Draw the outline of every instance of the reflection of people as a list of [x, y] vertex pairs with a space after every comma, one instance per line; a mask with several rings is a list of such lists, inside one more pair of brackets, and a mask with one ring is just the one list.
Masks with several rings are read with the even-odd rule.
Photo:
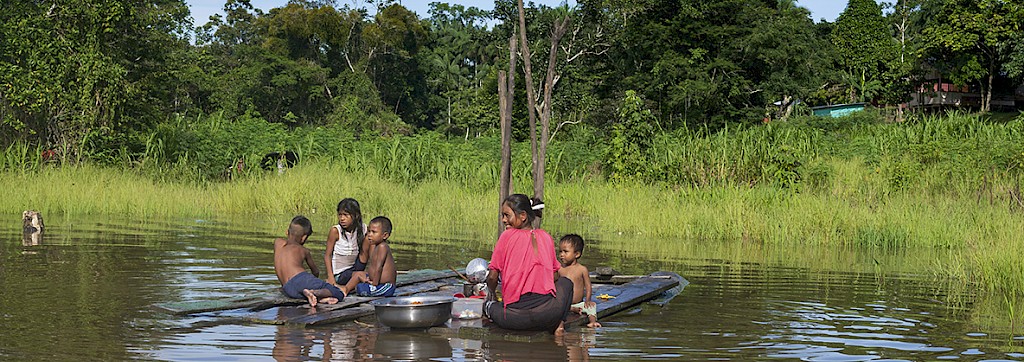
[[347, 328], [335, 329], [331, 332], [324, 335], [323, 339], [324, 345], [324, 360], [337, 361], [348, 361], [374, 359], [374, 354], [378, 331]]
[[326, 241], [325, 260], [328, 282], [337, 286], [348, 284], [353, 272], [364, 270], [368, 258], [364, 251], [364, 238], [367, 231], [362, 219], [360, 204], [353, 198], [344, 198], [337, 206], [337, 212], [338, 224], [331, 228]]
[[568, 361], [589, 361], [589, 348], [593, 346], [595, 343], [593, 334], [587, 334], [581, 331], [580, 333], [567, 333], [560, 338], [556, 338], [556, 344], [565, 347]]
[[[287, 230], [287, 239], [277, 238], [274, 243], [274, 267], [283, 291], [289, 298], [307, 298], [311, 306], [316, 306], [320, 297], [324, 303], [332, 304], [344, 299], [346, 292], [318, 278], [319, 272], [308, 249], [303, 246], [308, 237], [313, 233], [310, 221], [305, 216], [297, 216], [292, 219]], [[312, 274], [304, 269], [303, 263], [309, 266]]]
[[392, 223], [387, 217], [379, 216], [371, 220], [367, 230], [366, 239], [366, 250], [369, 257], [366, 267], [366, 271], [358, 271], [353, 273], [351, 279], [343, 289], [347, 291], [354, 291], [358, 296], [375, 297], [389, 297], [394, 295], [396, 288], [397, 271], [392, 253], [388, 242], [392, 229]]
[[555, 257], [553, 239], [545, 230], [532, 228], [534, 218], [540, 218], [544, 204], [540, 201], [521, 194], [514, 194], [505, 199], [501, 206], [501, 218], [506, 227], [494, 248], [487, 278], [488, 296], [493, 299], [500, 277], [502, 299], [500, 304], [493, 301], [488, 302], [485, 308], [485, 314], [500, 327], [515, 330], [544, 330], [559, 333], [563, 331], [562, 325], [569, 312], [573, 284], [569, 279], [558, 276], [560, 266]]
[[311, 330], [305, 330], [279, 326], [275, 335], [275, 342], [272, 351], [273, 358], [277, 361], [285, 361], [308, 360], [312, 349], [315, 343], [315, 336], [309, 333], [315, 333]]
[[589, 319], [587, 326], [593, 328], [601, 327], [601, 325], [597, 320], [597, 315], [596, 304], [593, 300], [593, 293], [591, 286], [588, 269], [583, 265], [579, 263], [585, 245], [582, 237], [576, 234], [569, 234], [562, 237], [559, 243], [559, 257], [561, 260], [561, 269], [559, 269], [558, 274], [571, 280], [574, 287], [572, 300], [571, 311], [587, 315]]

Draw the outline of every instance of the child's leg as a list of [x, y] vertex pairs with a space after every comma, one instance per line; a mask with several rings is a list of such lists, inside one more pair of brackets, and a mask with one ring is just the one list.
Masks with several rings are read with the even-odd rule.
[[367, 273], [364, 271], [357, 271], [353, 272], [352, 276], [346, 285], [341, 287], [342, 291], [346, 294], [351, 294], [355, 290], [357, 285], [361, 282], [363, 282], [366, 278]]
[[326, 302], [329, 304], [334, 304], [327, 300], [331, 298], [335, 304], [337, 302], [337, 298], [334, 298], [330, 290], [326, 289], [304, 289], [303, 292], [309, 302], [311, 307], [315, 307], [318, 302], [318, 298], [322, 298]]

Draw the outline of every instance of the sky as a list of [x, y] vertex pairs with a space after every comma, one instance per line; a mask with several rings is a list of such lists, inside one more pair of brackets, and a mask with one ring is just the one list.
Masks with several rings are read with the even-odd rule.
[[[847, 0], [798, 0], [797, 4], [809, 9], [812, 13], [812, 17], [816, 22], [822, 19], [833, 21], [846, 8]], [[493, 0], [402, 0], [398, 2], [422, 18], [427, 16], [428, 4], [432, 2], [442, 1], [450, 3], [457, 3], [467, 6], [474, 6], [486, 10], [493, 8]], [[221, 13], [225, 0], [185, 0], [189, 5], [196, 25], [201, 25], [206, 23], [211, 15], [215, 13]], [[250, 0], [254, 7], [267, 11], [272, 8], [284, 6], [288, 0]], [[366, 0], [338, 0], [339, 7], [346, 4], [352, 7], [361, 7], [366, 4]], [[564, 0], [532, 0], [536, 3], [552, 6], [560, 5]], [[574, 5], [576, 0], [570, 0], [569, 4]]]

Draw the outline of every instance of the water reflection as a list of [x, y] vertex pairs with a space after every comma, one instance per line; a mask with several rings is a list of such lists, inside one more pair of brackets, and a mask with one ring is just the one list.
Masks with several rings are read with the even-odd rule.
[[[789, 265], [780, 251], [689, 241], [674, 241], [690, 258], [648, 254], [596, 245], [586, 253], [593, 266], [608, 265], [630, 274], [672, 269], [692, 282], [679, 297], [663, 308], [646, 305], [631, 309], [632, 313], [602, 319], [604, 328], [573, 330], [564, 337], [521, 342], [492, 338], [447, 338], [419, 331], [397, 331], [348, 323], [309, 328], [252, 324], [246, 320], [247, 310], [182, 317], [169, 315], [150, 307], [164, 301], [198, 301], [270, 293], [279, 288], [272, 268], [270, 240], [280, 233], [279, 224], [260, 220], [221, 222], [191, 220], [132, 222], [101, 220], [63, 220], [59, 217], [47, 218], [47, 235], [38, 239], [26, 238], [16, 223], [0, 229], [0, 359], [197, 360], [458, 360], [600, 360], [671, 359], [936, 360], [1024, 359], [1024, 340], [1020, 308], [1024, 301], [997, 294], [984, 294], [970, 287], [950, 288], [927, 277], [907, 272], [905, 261], [935, 258], [928, 250], [878, 255], [884, 251], [856, 251], [852, 259], [844, 250], [804, 247]], [[402, 269], [423, 268], [443, 269], [489, 255], [491, 243], [464, 238], [405, 235], [394, 243], [395, 256]], [[323, 242], [307, 244], [317, 254], [323, 253]]]
[[22, 245], [26, 247], [38, 246], [42, 244], [43, 233], [41, 230], [23, 231], [22, 241]]

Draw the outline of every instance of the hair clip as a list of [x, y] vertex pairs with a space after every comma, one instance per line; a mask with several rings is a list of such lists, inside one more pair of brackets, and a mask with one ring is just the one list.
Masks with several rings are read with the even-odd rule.
[[532, 208], [531, 206], [532, 210], [539, 210], [544, 209], [545, 205], [543, 203], [539, 203], [540, 204], [533, 205]]

